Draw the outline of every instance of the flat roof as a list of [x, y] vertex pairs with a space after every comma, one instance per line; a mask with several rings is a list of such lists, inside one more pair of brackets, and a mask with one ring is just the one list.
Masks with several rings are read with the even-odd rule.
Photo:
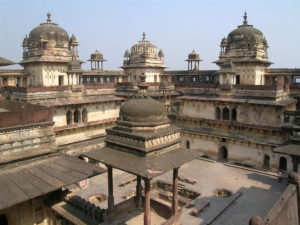
[[145, 178], [150, 179], [169, 171], [182, 165], [198, 157], [200, 154], [199, 152], [192, 150], [187, 150], [179, 148], [172, 150], [165, 151], [161, 153], [154, 154], [147, 156], [139, 156], [132, 153], [127, 152], [107, 147], [104, 148], [92, 150], [82, 155], [95, 160], [102, 163], [124, 171], [133, 174], [138, 175]]
[[25, 165], [20, 166], [13, 168], [4, 168], [0, 170], [0, 210], [4, 209], [23, 202], [59, 189], [66, 186], [80, 181], [86, 179], [91, 176], [102, 173], [106, 170], [87, 163], [77, 158], [60, 154], [62, 155], [56, 155], [46, 158], [34, 161]]
[[232, 98], [216, 97], [212, 97], [190, 96], [180, 96], [182, 97], [177, 97], [178, 99], [193, 100], [212, 101], [232, 102], [239, 103], [244, 103], [253, 104], [264, 105], [283, 106], [298, 102], [297, 101], [297, 100], [292, 98], [288, 98], [281, 100], [276, 100], [278, 101], [272, 100], [266, 100], [248, 99]]

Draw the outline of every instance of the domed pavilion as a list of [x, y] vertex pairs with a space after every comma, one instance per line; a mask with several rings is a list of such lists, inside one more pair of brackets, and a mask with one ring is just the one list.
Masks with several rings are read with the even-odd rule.
[[141, 74], [140, 79], [142, 81], [138, 84], [139, 92], [134, 98], [126, 102], [121, 106], [119, 116], [116, 127], [110, 129], [106, 129], [107, 135], [106, 141], [107, 145], [105, 148], [93, 150], [84, 155], [89, 158], [105, 164], [108, 169], [108, 185], [109, 189], [108, 204], [108, 210], [113, 216], [114, 210], [113, 181], [112, 168], [116, 168], [137, 176], [136, 196], [133, 198], [137, 206], [141, 206], [143, 201], [141, 179], [143, 179], [145, 184], [144, 205], [144, 224], [150, 225], [150, 184], [152, 179], [168, 171], [173, 170], [173, 190], [172, 213], [171, 219], [179, 219], [178, 202], [178, 187], [177, 189], [179, 167], [185, 163], [191, 161], [199, 156], [198, 151], [181, 149], [180, 142], [181, 144], [180, 130], [170, 125], [164, 105], [147, 95], [147, 90], [148, 86], [145, 82], [146, 76]]
[[142, 39], [131, 47], [130, 53], [126, 49], [124, 56], [123, 66], [121, 66], [127, 76], [127, 82], [137, 81], [138, 83], [140, 74], [144, 73], [146, 76], [146, 83], [155, 83], [160, 82], [160, 76], [163, 72], [166, 67], [163, 60], [164, 54], [162, 50], [158, 51], [158, 47], [146, 39], [146, 35], [144, 31]]
[[257, 85], [264, 85], [264, 75], [267, 68], [272, 63], [268, 61], [268, 55], [267, 50], [269, 46], [266, 39], [261, 31], [248, 24], [247, 18], [247, 14], [245, 11], [243, 24], [239, 26], [228, 34], [227, 38], [223, 38], [220, 45], [221, 49], [219, 57], [219, 60], [214, 62], [220, 67], [220, 76], [219, 78], [220, 84], [234, 84]]

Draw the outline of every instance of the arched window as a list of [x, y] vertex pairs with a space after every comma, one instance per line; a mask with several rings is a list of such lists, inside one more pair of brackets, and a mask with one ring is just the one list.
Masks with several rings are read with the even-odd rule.
[[190, 141], [186, 141], [186, 149], [190, 149]]
[[284, 157], [280, 157], [279, 165], [279, 169], [282, 170], [286, 170], [287, 168], [287, 159]]
[[229, 120], [229, 110], [226, 106], [224, 109], [223, 107], [223, 120]]
[[66, 115], [66, 121], [67, 125], [70, 125], [71, 123], [71, 118], [72, 114], [71, 111], [68, 111]]
[[216, 119], [220, 120], [222, 118], [220, 116], [221, 112], [219, 107], [217, 107], [215, 111], [215, 115]]
[[231, 115], [232, 119], [231, 117], [232, 121], [236, 121], [237, 117], [237, 112], [235, 108], [233, 108], [232, 111], [232, 117]]
[[74, 115], [74, 123], [79, 123], [80, 121], [80, 111], [79, 110], [75, 110]]
[[82, 122], [87, 122], [87, 110], [84, 108], [82, 112]]

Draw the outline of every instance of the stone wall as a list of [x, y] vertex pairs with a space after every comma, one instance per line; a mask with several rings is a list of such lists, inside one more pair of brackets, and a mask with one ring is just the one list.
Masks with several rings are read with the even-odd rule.
[[268, 213], [263, 220], [258, 216], [256, 216], [252, 217], [249, 223], [249, 225], [299, 225], [298, 209], [297, 200], [297, 190], [295, 185], [291, 184], [290, 184], [281, 196], [279, 200], [275, 203], [271, 210]]

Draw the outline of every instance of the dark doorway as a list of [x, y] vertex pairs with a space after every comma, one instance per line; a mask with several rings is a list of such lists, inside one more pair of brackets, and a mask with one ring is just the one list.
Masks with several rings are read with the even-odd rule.
[[282, 170], [286, 170], [287, 168], [287, 159], [284, 157], [280, 157], [279, 165], [279, 169]]
[[8, 221], [6, 215], [4, 214], [0, 214], [0, 225], [8, 225]]
[[74, 123], [79, 123], [80, 119], [80, 111], [78, 110], [77, 109], [74, 113]]
[[82, 112], [82, 122], [87, 122], [87, 110], [84, 108]]
[[233, 108], [232, 111], [232, 121], [236, 121], [237, 117], [237, 112], [235, 108]]
[[64, 84], [63, 80], [64, 76], [59, 76], [59, 86], [63, 86]]
[[215, 112], [215, 116], [217, 120], [218, 120], [222, 119], [220, 117], [220, 109], [221, 108], [217, 107]]
[[229, 120], [229, 110], [226, 106], [223, 110], [223, 120]]
[[264, 158], [264, 168], [269, 168], [270, 166], [270, 157], [267, 155], [265, 155]]
[[186, 141], [186, 149], [190, 149], [190, 141]]
[[236, 84], [240, 84], [240, 75], [236, 75]]
[[219, 152], [220, 156], [220, 159], [226, 161], [228, 160], [228, 151], [226, 147], [224, 146], [223, 145], [220, 149], [220, 154]]
[[68, 111], [66, 115], [66, 119], [67, 125], [70, 125], [71, 123], [71, 111]]

